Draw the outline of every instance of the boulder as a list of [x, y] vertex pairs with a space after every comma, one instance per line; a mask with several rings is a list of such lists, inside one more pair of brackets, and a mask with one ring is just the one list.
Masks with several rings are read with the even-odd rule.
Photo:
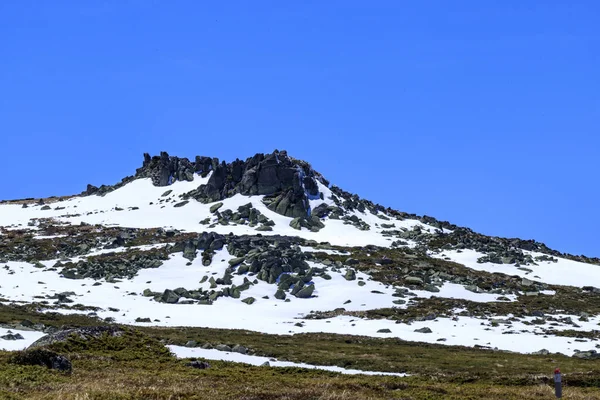
[[24, 340], [24, 337], [19, 333], [13, 334], [12, 332], [8, 331], [8, 333], [4, 335], [0, 336], [0, 339], [12, 341], [20, 340]]
[[74, 336], [81, 340], [97, 339], [106, 335], [112, 337], [119, 337], [123, 335], [125, 331], [121, 328], [116, 326], [93, 326], [89, 327], [82, 327], [80, 328], [63, 330], [52, 333], [42, 337], [29, 346], [29, 349], [46, 347], [54, 343], [67, 341], [70, 337]]
[[295, 292], [295, 296], [298, 298], [311, 298], [315, 288], [314, 285], [306, 285], [296, 293]]
[[285, 300], [286, 296], [286, 294], [283, 290], [279, 289], [278, 289], [275, 294], [274, 297], [279, 300]]
[[404, 279], [404, 281], [408, 284], [414, 284], [419, 285], [423, 284], [423, 280], [421, 278], [412, 276], [409, 276]]
[[244, 299], [243, 298], [242, 302], [249, 305], [253, 304], [256, 300], [254, 297], [249, 297]]
[[522, 278], [521, 285], [527, 287], [532, 286], [534, 283], [535, 282], [526, 278]]
[[421, 333], [432, 333], [432, 331], [431, 329], [427, 327], [425, 327], [418, 329], [414, 330], [414, 332]]
[[166, 289], [162, 295], [161, 297], [161, 301], [166, 303], [173, 304], [178, 302], [180, 298], [180, 296], [172, 290], [168, 289]]
[[220, 351], [231, 352], [232, 350], [233, 349], [229, 346], [224, 344], [220, 344], [216, 346], [215, 345], [215, 349]]
[[29, 349], [17, 353], [11, 357], [10, 362], [14, 364], [23, 365], [38, 365], [42, 366], [65, 373], [71, 373], [72, 369], [72, 364], [68, 358], [53, 351], [41, 348], [35, 348]]
[[223, 204], [222, 202], [218, 202], [210, 207], [209, 211], [214, 214], [215, 212], [223, 206]]
[[600, 359], [600, 353], [599, 353], [595, 350], [591, 350], [587, 351], [576, 351], [573, 355], [572, 357], [587, 360], [595, 360]]
[[423, 290], [435, 293], [440, 292], [440, 288], [432, 284], [426, 284], [425, 286], [424, 284]]
[[210, 364], [206, 362], [202, 361], [192, 361], [187, 364], [185, 364], [189, 367], [191, 367], [197, 369], [206, 369], [210, 368]]
[[245, 257], [237, 257], [239, 258], [234, 258], [228, 261], [228, 264], [231, 266], [235, 266], [240, 264], [245, 261]]
[[541, 355], [545, 356], [550, 354], [550, 352], [546, 349], [541, 349], [541, 350], [531, 353], [533, 355]]
[[232, 351], [241, 354], [247, 354], [248, 350], [246, 347], [239, 345], [237, 345], [232, 348]]
[[356, 280], [356, 274], [354, 270], [352, 269], [348, 269], [345, 274], [344, 277], [346, 280], [351, 281]]

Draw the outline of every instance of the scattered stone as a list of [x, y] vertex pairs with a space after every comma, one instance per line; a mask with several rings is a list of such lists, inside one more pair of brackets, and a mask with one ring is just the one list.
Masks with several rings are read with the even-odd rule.
[[599, 353], [595, 350], [591, 350], [587, 351], [576, 351], [573, 355], [572, 357], [587, 360], [595, 360], [600, 359], [600, 353]]
[[24, 337], [19, 333], [13, 334], [12, 332], [8, 331], [8, 333], [2, 336], [0, 336], [0, 339], [12, 341], [20, 340], [24, 340]]
[[534, 283], [535, 282], [526, 278], [522, 278], [522, 280], [521, 285], [527, 287], [532, 286]]
[[46, 368], [57, 370], [64, 373], [70, 374], [72, 370], [72, 364], [68, 358], [55, 352], [41, 348], [35, 348], [33, 349], [29, 349], [16, 353], [10, 360], [11, 363], [21, 365], [38, 365], [48, 367]]
[[231, 266], [235, 266], [240, 264], [244, 262], [245, 261], [245, 257], [237, 257], [239, 258], [234, 258], [228, 261], [228, 264]]
[[424, 328], [417, 329], [413, 332], [422, 333], [432, 333], [432, 331], [431, 329], [427, 327], [422, 327]]
[[432, 284], [426, 284], [425, 286], [424, 284], [423, 290], [435, 293], [440, 292], [440, 288]]
[[207, 369], [211, 367], [209, 363], [202, 361], [192, 361], [188, 363], [187, 366], [190, 367], [197, 369]]
[[298, 298], [302, 298], [304, 299], [312, 297], [312, 295], [314, 291], [314, 285], [308, 285], [306, 286], [305, 286], [296, 293], [294, 295]]
[[239, 345], [237, 345], [232, 348], [232, 351], [241, 354], [247, 354], [248, 350], [246, 347]]
[[227, 352], [231, 352], [232, 350], [233, 349], [229, 346], [224, 344], [220, 344], [216, 346], [215, 345], [215, 349], [221, 351]]
[[409, 276], [404, 279], [407, 284], [414, 284], [419, 285], [423, 284], [423, 280], [421, 278], [412, 276]]
[[160, 299], [162, 302], [170, 304], [174, 304], [178, 302], [181, 296], [174, 291], [169, 289], [166, 289], [162, 295]]
[[546, 349], [542, 349], [538, 351], [532, 353], [532, 355], [541, 355], [545, 356], [550, 354], [550, 352]]
[[359, 264], [359, 261], [353, 258], [347, 258], [345, 262], [346, 265], [355, 266]]
[[344, 276], [344, 277], [346, 280], [351, 281], [356, 280], [356, 274], [354, 270], [349, 268]]
[[252, 304], [257, 300], [253, 297], [250, 297], [243, 299], [242, 302], [247, 304], [250, 305]]
[[213, 213], [213, 214], [223, 206], [223, 204], [222, 202], [218, 202], [210, 207], [209, 211], [211, 212], [209, 213]]

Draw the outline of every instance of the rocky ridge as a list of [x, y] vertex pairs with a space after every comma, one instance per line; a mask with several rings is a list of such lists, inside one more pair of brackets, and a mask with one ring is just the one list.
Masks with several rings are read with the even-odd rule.
[[90, 184], [83, 195], [105, 194], [135, 179], [142, 178], [150, 178], [155, 186], [168, 186], [177, 181], [193, 181], [195, 173], [206, 178], [210, 173], [209, 181], [183, 196], [184, 200], [193, 199], [206, 203], [222, 200], [239, 193], [247, 196], [264, 195], [269, 197], [269, 209], [282, 215], [294, 218], [299, 217], [306, 217], [310, 216], [309, 198], [318, 198], [320, 194], [317, 181], [328, 187], [329, 183], [306, 162], [289, 157], [286, 151], [275, 151], [271, 154], [257, 154], [244, 161], [237, 159], [231, 163], [221, 162], [216, 158], [197, 156], [193, 163], [189, 159], [170, 156], [165, 151], [158, 156], [152, 157], [146, 153], [142, 167], [137, 170], [135, 176], [125, 178], [119, 185], [95, 187]]
[[[296, 229], [306, 228], [315, 232], [323, 228], [324, 219], [341, 219], [360, 230], [368, 230], [372, 228], [352, 212], [368, 212], [382, 219], [382, 227], [390, 226], [383, 235], [398, 239], [395, 244], [402, 247], [407, 239], [417, 241], [423, 250], [474, 249], [487, 255], [480, 261], [526, 265], [536, 262], [522, 251], [533, 251], [587, 263], [600, 264], [600, 259], [564, 253], [548, 248], [545, 244], [532, 240], [493, 237], [479, 234], [469, 229], [430, 217], [402, 212], [362, 199], [358, 195], [347, 192], [336, 186], [331, 187], [332, 199], [335, 205], [329, 205], [324, 202], [311, 210], [308, 200], [323, 199], [323, 194], [319, 189], [319, 183], [329, 188], [329, 182], [306, 162], [292, 158], [284, 151], [275, 150], [272, 154], [257, 154], [243, 161], [238, 159], [230, 163], [206, 156], [196, 156], [194, 161], [169, 155], [165, 152], [153, 157], [145, 153], [142, 167], [137, 170], [135, 175], [126, 177], [118, 185], [97, 187], [90, 185], [82, 195], [104, 195], [138, 178], [150, 178], [155, 186], [168, 186], [178, 181], [193, 181], [195, 175], [206, 177], [210, 175], [208, 182], [182, 196], [180, 206], [191, 200], [209, 203], [220, 201], [238, 194], [250, 196], [261, 195], [265, 196], [263, 200], [270, 210], [293, 219], [289, 225]], [[256, 221], [262, 217], [251, 210], [251, 205], [248, 210], [231, 210], [217, 211], [215, 215], [219, 224], [238, 223], [244, 219], [253, 226], [260, 224], [257, 230], [270, 231], [272, 224], [266, 221]], [[393, 220], [415, 219], [438, 229], [435, 233], [425, 232], [416, 227], [413, 231], [394, 230]], [[201, 223], [210, 225], [215, 223], [207, 220]]]

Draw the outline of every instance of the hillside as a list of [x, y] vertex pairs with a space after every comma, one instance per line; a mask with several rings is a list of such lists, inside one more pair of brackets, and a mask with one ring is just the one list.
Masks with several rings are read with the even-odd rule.
[[[284, 150], [227, 163], [214, 158], [198, 156], [192, 161], [163, 153], [154, 157], [146, 154], [141, 168], [115, 185], [88, 186], [82, 194], [43, 199], [6, 200], [0, 203], [0, 350], [22, 350], [47, 334], [84, 326], [120, 326], [161, 341], [178, 357], [223, 360], [223, 369], [240, 375], [238, 362], [256, 365], [247, 369], [258, 378], [268, 370], [294, 367], [300, 383], [303, 369], [325, 368], [326, 372], [303, 372], [325, 385], [314, 393], [298, 391], [294, 398], [322, 398], [328, 380], [340, 380], [339, 399], [353, 385], [379, 386], [377, 390], [366, 389], [361, 398], [479, 398], [486, 392], [490, 398], [533, 398], [548, 391], [548, 378], [555, 367], [570, 368], [573, 398], [600, 398], [589, 388], [597, 384], [600, 337], [600, 259], [563, 253], [533, 240], [491, 237], [427, 216], [418, 216], [376, 204], [333, 185], [307, 162], [291, 158]], [[10, 353], [0, 353], [0, 394], [35, 398], [37, 386], [22, 386], [10, 377], [12, 367], [1, 360]], [[97, 350], [87, 348], [58, 349], [93, 361]], [[244, 393], [245, 398], [266, 398], [279, 395], [262, 387], [258, 392]], [[165, 360], [187, 377], [190, 373], [176, 357]], [[67, 383], [48, 377], [46, 384], [57, 390]], [[454, 391], [451, 385], [470, 382], [473, 386]], [[169, 388], [162, 388], [154, 398], [166, 398]], [[84, 379], [92, 380], [88, 365], [79, 366], [89, 375]], [[227, 397], [226, 387], [212, 395]], [[153, 398], [146, 391], [133, 398]], [[140, 387], [150, 383], [142, 378]]]

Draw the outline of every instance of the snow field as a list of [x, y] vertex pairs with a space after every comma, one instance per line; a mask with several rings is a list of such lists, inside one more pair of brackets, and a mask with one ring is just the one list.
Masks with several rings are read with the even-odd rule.
[[353, 375], [359, 374], [366, 375], [379, 375], [404, 377], [408, 375], [402, 373], [395, 373], [347, 369], [335, 366], [320, 366], [303, 363], [296, 363], [284, 361], [279, 361], [271, 358], [258, 356], [246, 355], [233, 352], [227, 352], [211, 349], [190, 348], [170, 345], [168, 347], [178, 358], [201, 358], [209, 360], [214, 360], [225, 361], [249, 364], [256, 366], [261, 366], [268, 361], [270, 367], [291, 367], [311, 369], [316, 369]]

